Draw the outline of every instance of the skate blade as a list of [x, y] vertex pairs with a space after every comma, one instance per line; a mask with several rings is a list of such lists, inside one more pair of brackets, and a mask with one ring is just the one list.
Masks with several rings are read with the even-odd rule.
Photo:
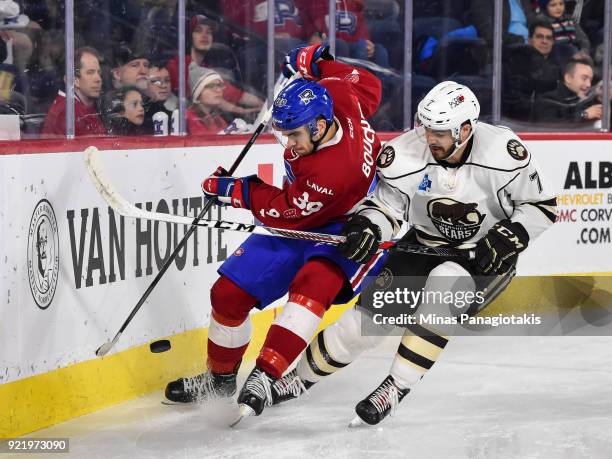
[[172, 401], [168, 399], [161, 399], [161, 404], [168, 406], [193, 406], [197, 403], [195, 402], [178, 402]]
[[371, 426], [364, 421], [358, 416], [356, 416], [349, 422], [348, 427], [350, 428], [354, 428], [369, 427]]
[[256, 416], [255, 412], [252, 408], [247, 405], [243, 404], [239, 404], [238, 406], [239, 410], [238, 417], [232, 421], [228, 426], [233, 427], [237, 425], [243, 418], [247, 417]]

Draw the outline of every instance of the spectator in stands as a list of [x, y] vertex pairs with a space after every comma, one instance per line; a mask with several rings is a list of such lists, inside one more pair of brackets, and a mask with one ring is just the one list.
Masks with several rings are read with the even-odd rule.
[[[259, 41], [265, 45], [267, 34], [267, 2], [260, 0], [224, 0], [223, 5], [223, 16], [239, 29], [244, 38], [249, 42]], [[302, 25], [302, 14], [294, 0], [275, 1], [274, 8], [274, 28], [275, 46], [280, 54], [303, 44], [306, 38]]]
[[542, 13], [551, 20], [554, 33], [555, 46], [560, 45], [569, 45], [573, 47], [573, 52], [568, 52], [568, 54], [574, 54], [579, 51], [589, 54], [590, 50], [590, 41], [578, 23], [576, 23], [572, 17], [565, 12], [565, 0], [539, 0], [540, 8]]
[[163, 63], [152, 63], [149, 70], [149, 76], [147, 94], [148, 98], [154, 101], [164, 103], [165, 109], [171, 111], [178, 108], [178, 97], [171, 91], [171, 79], [168, 71], [166, 67]]
[[[212, 48], [214, 41], [214, 33], [219, 30], [216, 22], [204, 15], [194, 15], [191, 19], [188, 26], [188, 37], [190, 40], [189, 52], [185, 57], [185, 65], [187, 70], [191, 62], [195, 62], [199, 65], [205, 67], [210, 67], [206, 60], [207, 54]], [[179, 56], [177, 55], [167, 63], [167, 68], [171, 78], [172, 90], [178, 93], [179, 86], [178, 82], [179, 64]], [[186, 92], [190, 93], [189, 82], [189, 77], [186, 71], [185, 81], [186, 85]]]
[[550, 57], [553, 46], [553, 29], [549, 20], [545, 18], [537, 18], [530, 24], [528, 45], [520, 45], [507, 48], [505, 53], [507, 57], [503, 67], [504, 75], [504, 89], [502, 99], [502, 112], [507, 116], [518, 120], [527, 121], [531, 119], [533, 105], [537, 96], [555, 89], [560, 75], [560, 68], [554, 59]]
[[148, 57], [146, 53], [137, 49], [132, 49], [125, 43], [121, 43], [115, 53], [115, 64], [112, 70], [112, 84], [115, 89], [130, 86], [134, 86], [141, 91], [146, 91], [148, 86], [149, 69], [150, 65]]
[[232, 119], [232, 114], [223, 111], [223, 91], [225, 83], [220, 75], [215, 71], [198, 66], [194, 62], [190, 66], [190, 83], [192, 88], [192, 97], [193, 105], [187, 110], [187, 124], [188, 132], [193, 135], [243, 133], [252, 132], [252, 127], [240, 118], [234, 119], [231, 123], [227, 121]]
[[[502, 41], [504, 45], [516, 43], [526, 43], [528, 38], [528, 26], [533, 16], [533, 12], [530, 0], [504, 0], [502, 12]], [[493, 44], [493, 38], [494, 25], [493, 16], [493, 9], [494, 0], [472, 0], [470, 8], [470, 20], [478, 31], [480, 37], [484, 38], [488, 43]]]
[[63, 88], [64, 84], [63, 79], [65, 71], [65, 39], [63, 31], [55, 29], [42, 32], [41, 39], [36, 54], [37, 58], [35, 63], [29, 68], [28, 75], [30, 90], [30, 103], [29, 105], [30, 113], [43, 115], [47, 113], [59, 90]]
[[[76, 50], [74, 59], [75, 65], [75, 136], [102, 136], [106, 134], [106, 130], [102, 122], [97, 106], [97, 101], [101, 94], [102, 86], [102, 80], [100, 66], [100, 56], [95, 48], [87, 47], [81, 47]], [[42, 134], [46, 136], [66, 136], [66, 96], [61, 90], [50, 108], [44, 123]]]
[[26, 70], [33, 52], [33, 43], [31, 38], [27, 35], [26, 30], [29, 26], [39, 28], [37, 24], [31, 22], [28, 16], [20, 12], [20, 5], [16, 2], [12, 0], [0, 0], [0, 35], [6, 44], [8, 53], [3, 63], [14, 65], [22, 72]]
[[[371, 61], [382, 67], [389, 68], [389, 61], [387, 51], [382, 45], [373, 43], [370, 39], [368, 27], [364, 15], [364, 0], [345, 0], [336, 4], [336, 55], [349, 57], [366, 61]], [[326, 40], [329, 35], [328, 23], [329, 11], [329, 0], [296, 0], [295, 2], [300, 12], [300, 16], [304, 24], [304, 28], [309, 44], [321, 43]]]
[[602, 118], [602, 105], [597, 95], [590, 92], [593, 76], [593, 62], [588, 56], [571, 58], [564, 67], [563, 78], [556, 90], [541, 95], [536, 101], [534, 109], [535, 119], [539, 121], [574, 121], [593, 122]]
[[[219, 51], [216, 56], [212, 52], [215, 46], [213, 34], [218, 28], [216, 23], [204, 15], [196, 15], [191, 18], [188, 29], [191, 40], [190, 52], [185, 56], [186, 74], [186, 93], [191, 92], [190, 82], [192, 78], [190, 74], [194, 63], [197, 67], [208, 68], [213, 67], [220, 53], [232, 51], [227, 47], [218, 47]], [[226, 80], [223, 92], [223, 109], [242, 116], [247, 116], [251, 113], [256, 113], [261, 109], [263, 102], [257, 95], [243, 90]], [[172, 89], [178, 92], [178, 67], [179, 59], [176, 55], [167, 65], [172, 84]]]
[[169, 126], [172, 118], [172, 112], [178, 108], [178, 98], [171, 90], [171, 80], [167, 68], [161, 63], [151, 63], [149, 71], [149, 77], [145, 103], [145, 118], [144, 125], [148, 131], [153, 132], [154, 128], [153, 117], [156, 113], [161, 112], [165, 113], [168, 118]]
[[394, 68], [399, 69], [403, 69], [404, 57], [404, 43], [403, 22], [400, 25], [402, 9], [399, 4], [399, 0], [366, 0], [364, 14], [368, 27], [370, 35], [370, 39], [375, 43], [380, 43], [387, 51], [389, 58], [389, 65]]
[[221, 105], [223, 101], [223, 97], [224, 83], [222, 77], [215, 71], [201, 67], [195, 67], [192, 63], [190, 74], [190, 81], [192, 89], [192, 98], [193, 104], [187, 111], [187, 129], [189, 133], [193, 135], [212, 134], [217, 134], [227, 127], [229, 123], [222, 115]]
[[107, 129], [109, 134], [115, 136], [126, 136], [152, 134], [152, 131], [147, 129], [144, 123], [145, 112], [143, 102], [143, 95], [139, 88], [135, 86], [125, 86], [110, 92], [105, 97], [104, 112]]
[[[223, 16], [232, 27], [234, 34], [241, 40], [236, 42], [234, 47], [238, 54], [241, 69], [246, 83], [260, 92], [265, 92], [267, 69], [267, 19], [268, 15], [267, 4], [264, 0], [223, 0]], [[298, 8], [294, 0], [274, 1], [274, 42], [277, 62], [279, 66], [285, 53], [296, 47], [304, 45], [308, 40], [305, 29], [302, 23], [302, 13]]]

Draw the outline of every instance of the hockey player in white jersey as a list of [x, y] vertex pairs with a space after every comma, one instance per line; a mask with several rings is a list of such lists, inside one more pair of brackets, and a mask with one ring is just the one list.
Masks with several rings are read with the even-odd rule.
[[[363, 350], [375, 346], [391, 328], [363, 334], [362, 326], [373, 326], [368, 301], [376, 288], [389, 283], [389, 279], [411, 279], [410, 289], [426, 291], [451, 279], [462, 279], [462, 282], [450, 282], [449, 288], [486, 292], [484, 301], [475, 301], [465, 309], [457, 308], [455, 312], [473, 315], [481, 311], [511, 281], [519, 254], [537, 237], [555, 221], [556, 199], [534, 159], [518, 137], [509, 129], [478, 122], [480, 107], [477, 99], [469, 88], [448, 80], [433, 88], [418, 105], [416, 128], [388, 142], [378, 156], [379, 184], [345, 226], [346, 242], [340, 247], [347, 258], [364, 264], [374, 255], [381, 240], [389, 240], [398, 232], [402, 221], [408, 222], [411, 229], [390, 252], [380, 276], [363, 292], [358, 306], [347, 311], [340, 320], [317, 335], [304, 353], [295, 370], [277, 382], [274, 388], [274, 398], [277, 403], [297, 396], [301, 391], [352, 362]], [[389, 374], [377, 388], [356, 406], [357, 419], [376, 425], [388, 415], [432, 366], [448, 342], [454, 327], [423, 326], [417, 323], [406, 327]], [[438, 257], [401, 252], [402, 242], [473, 250], [474, 260]], [[440, 305], [420, 303], [417, 310], [420, 315], [440, 311]]]

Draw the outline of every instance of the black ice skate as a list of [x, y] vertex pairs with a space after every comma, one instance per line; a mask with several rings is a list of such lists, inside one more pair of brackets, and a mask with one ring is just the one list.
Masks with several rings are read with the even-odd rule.
[[259, 416], [263, 411], [265, 407], [273, 405], [272, 386], [277, 380], [266, 374], [263, 370], [256, 366], [249, 375], [238, 397], [237, 401], [239, 410], [238, 417], [230, 426], [235, 426], [243, 418], [249, 416]]
[[357, 404], [355, 409], [357, 416], [349, 423], [349, 427], [356, 427], [365, 423], [371, 425], [375, 425], [379, 423], [389, 414], [393, 415], [398, 405], [407, 394], [409, 393], [410, 389], [402, 389], [398, 388], [393, 377], [389, 374], [385, 379], [376, 389], [363, 400]]
[[167, 384], [165, 395], [169, 403], [176, 404], [184, 404], [198, 402], [204, 402], [217, 399], [229, 398], [233, 396], [237, 389], [235, 373], [229, 374], [217, 374], [208, 371], [192, 377], [180, 378]]
[[272, 405], [276, 405], [283, 402], [299, 398], [300, 396], [304, 395], [308, 396], [307, 390], [316, 383], [301, 379], [297, 374], [297, 370], [295, 369], [276, 381], [272, 385]]

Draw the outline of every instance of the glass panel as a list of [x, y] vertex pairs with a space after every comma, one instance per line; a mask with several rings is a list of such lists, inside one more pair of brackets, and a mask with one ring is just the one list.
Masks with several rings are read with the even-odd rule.
[[480, 120], [487, 122], [491, 121], [492, 109], [493, 1], [479, 2], [467, 0], [451, 0], [427, 1], [415, 0], [413, 15], [413, 82], [412, 87], [413, 111], [416, 111], [418, 103], [425, 94], [438, 83], [445, 80], [451, 80], [467, 85], [478, 97], [481, 107]]
[[[75, 31], [82, 34], [83, 42], [99, 51], [102, 56], [103, 93], [100, 99], [99, 109], [105, 129], [111, 136], [165, 134], [171, 132], [173, 110], [177, 107], [177, 99], [168, 86], [169, 72], [164, 69], [170, 60], [176, 56], [178, 35], [177, 0], [140, 1], [136, 0], [109, 0], [100, 2], [78, 2], [75, 20]], [[79, 37], [75, 41], [75, 67], [78, 63]], [[78, 127], [79, 120], [76, 101], [75, 110]], [[107, 14], [101, 13], [99, 7], [105, 7]], [[79, 90], [78, 79], [75, 83], [75, 92]]]
[[[218, 84], [222, 80], [224, 88], [215, 88], [210, 75], [206, 77], [206, 83], [201, 91], [197, 88], [199, 100], [188, 110], [188, 133], [193, 134], [209, 132], [224, 134], [252, 132], [255, 119], [263, 108], [267, 84], [267, 34], [268, 6], [265, 0], [251, 1], [225, 0], [216, 8], [204, 7], [208, 2], [194, 2], [192, 13], [206, 15], [217, 20], [218, 26], [214, 35], [214, 44], [204, 53], [203, 66], [216, 72], [221, 79], [215, 77]], [[205, 105], [211, 103], [216, 104], [215, 127], [204, 128], [194, 121], [196, 113], [202, 114], [206, 110]], [[198, 38], [194, 30], [192, 37], [188, 37], [188, 51], [196, 52]], [[296, 12], [287, 11], [286, 18], [288, 23], [294, 23], [293, 17], [297, 18]], [[192, 73], [189, 80], [195, 83], [197, 79]], [[213, 84], [209, 86], [211, 80]]]
[[[172, 134], [174, 112], [178, 106], [177, 0], [75, 0], [75, 51], [76, 135]], [[501, 123], [519, 130], [591, 130], [600, 128], [602, 63], [604, 32], [604, 0], [539, 2], [527, 0], [503, 0]], [[194, 62], [185, 79], [190, 134], [248, 132], [261, 110], [268, 90], [267, 33], [268, 0], [232, 0], [216, 1], [186, 0], [186, 63]], [[0, 93], [2, 113], [15, 116], [4, 121], [19, 126], [21, 138], [65, 137], [64, 59], [64, 1], [18, 0], [18, 14], [0, 16]], [[438, 82], [448, 78], [468, 85], [481, 101], [481, 120], [490, 122], [492, 113], [493, 0], [413, 0], [411, 101], [413, 113], [422, 96]], [[383, 81], [383, 101], [371, 123], [380, 131], [403, 130], [404, 18], [405, 0], [348, 0], [336, 3], [337, 56], [374, 71]], [[274, 82], [286, 51], [294, 47], [328, 40], [329, 0], [275, 0], [274, 5]], [[577, 51], [582, 60], [564, 67]], [[559, 6], [565, 9], [560, 17]]]
[[601, 99], [597, 92], [597, 84], [601, 79], [601, 56], [603, 37], [604, 1], [585, 2], [580, 8], [577, 1], [552, 0], [547, 2], [540, 2], [526, 15], [530, 22], [527, 42], [509, 39], [510, 33], [504, 33], [503, 65], [502, 123], [517, 130], [560, 131], [590, 131], [601, 127]]
[[[352, 53], [350, 57], [360, 60], [362, 65], [370, 70], [380, 78], [382, 85], [382, 98], [379, 110], [371, 121], [374, 128], [379, 131], [401, 131], [403, 127], [403, 79], [404, 63], [403, 2], [392, 0], [365, 0], [363, 13], [355, 16], [362, 21], [360, 36], [354, 36], [358, 40], [348, 47]], [[337, 46], [350, 37], [347, 26], [350, 22], [347, 18], [351, 17], [351, 2], [342, 2], [337, 4], [337, 16], [338, 30], [344, 32], [338, 34]], [[360, 2], [354, 1], [352, 5], [354, 9]]]
[[0, 114], [7, 115], [2, 119], [11, 135], [20, 138], [37, 138], [42, 128], [46, 113], [60, 89], [63, 76], [64, 54], [64, 2], [10, 1], [0, 12]]

